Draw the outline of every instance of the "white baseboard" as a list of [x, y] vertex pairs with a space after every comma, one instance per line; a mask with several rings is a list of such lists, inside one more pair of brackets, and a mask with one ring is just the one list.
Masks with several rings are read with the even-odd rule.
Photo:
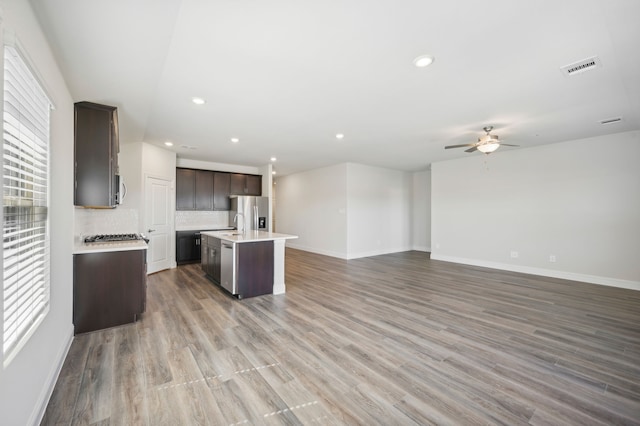
[[60, 349], [60, 351], [56, 355], [57, 361], [53, 366], [48, 376], [47, 381], [48, 385], [43, 387], [38, 398], [38, 404], [36, 404], [35, 408], [30, 417], [28, 424], [35, 426], [41, 424], [43, 418], [49, 401], [51, 397], [71, 345], [73, 341], [74, 333], [74, 328], [71, 324], [66, 342]]
[[[376, 256], [387, 254], [416, 250], [415, 248], [409, 248], [407, 247], [390, 249], [378, 250], [345, 254], [346, 253], [318, 249], [293, 243], [287, 242], [287, 247], [288, 247], [314, 253], [347, 260]], [[422, 251], [429, 251], [427, 250], [419, 250]]]
[[640, 291], [640, 282], [620, 279], [582, 274], [564, 271], [552, 270], [541, 268], [515, 265], [472, 259], [461, 258], [450, 256], [440, 255], [431, 253], [431, 259], [449, 262], [509, 271], [549, 277], [589, 283], [634, 290]]
[[407, 247], [402, 248], [387, 249], [379, 250], [374, 250], [370, 251], [353, 253], [349, 253], [347, 259], [355, 259], [369, 257], [382, 255], [401, 252], [410, 251], [411, 249]]
[[427, 246], [420, 246], [414, 245], [412, 248], [412, 250], [416, 251], [427, 252], [431, 252], [431, 247]]
[[287, 247], [300, 250], [318, 254], [347, 260], [345, 253], [326, 250], [323, 250], [305, 246], [287, 241], [286, 246]]

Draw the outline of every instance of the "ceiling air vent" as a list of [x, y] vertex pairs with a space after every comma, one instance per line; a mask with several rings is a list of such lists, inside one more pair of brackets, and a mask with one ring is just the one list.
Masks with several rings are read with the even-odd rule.
[[596, 56], [594, 56], [562, 67], [560, 68], [565, 76], [571, 76], [595, 69], [602, 66], [600, 59]]
[[617, 117], [613, 118], [605, 119], [599, 121], [601, 125], [604, 125], [616, 123], [622, 121], [622, 117]]

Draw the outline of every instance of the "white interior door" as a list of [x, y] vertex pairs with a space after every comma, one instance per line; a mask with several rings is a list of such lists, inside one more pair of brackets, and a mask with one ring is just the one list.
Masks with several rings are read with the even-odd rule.
[[172, 227], [171, 212], [171, 182], [166, 180], [156, 178], [147, 176], [145, 179], [145, 232], [149, 240], [148, 246], [147, 265], [148, 274], [171, 268], [171, 246]]

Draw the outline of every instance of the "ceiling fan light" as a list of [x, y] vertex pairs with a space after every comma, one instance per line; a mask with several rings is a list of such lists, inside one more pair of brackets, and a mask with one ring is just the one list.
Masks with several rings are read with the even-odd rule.
[[485, 154], [488, 154], [493, 152], [499, 148], [500, 144], [496, 142], [491, 142], [489, 143], [485, 143], [477, 146], [477, 149], [481, 152]]

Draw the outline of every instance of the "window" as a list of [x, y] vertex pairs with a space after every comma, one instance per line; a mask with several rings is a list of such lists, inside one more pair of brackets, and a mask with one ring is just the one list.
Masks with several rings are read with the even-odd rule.
[[3, 155], [3, 353], [5, 367], [29, 338], [47, 314], [49, 307], [49, 257], [48, 212], [49, 117], [51, 105], [45, 93], [16, 49], [7, 45], [4, 49]]

